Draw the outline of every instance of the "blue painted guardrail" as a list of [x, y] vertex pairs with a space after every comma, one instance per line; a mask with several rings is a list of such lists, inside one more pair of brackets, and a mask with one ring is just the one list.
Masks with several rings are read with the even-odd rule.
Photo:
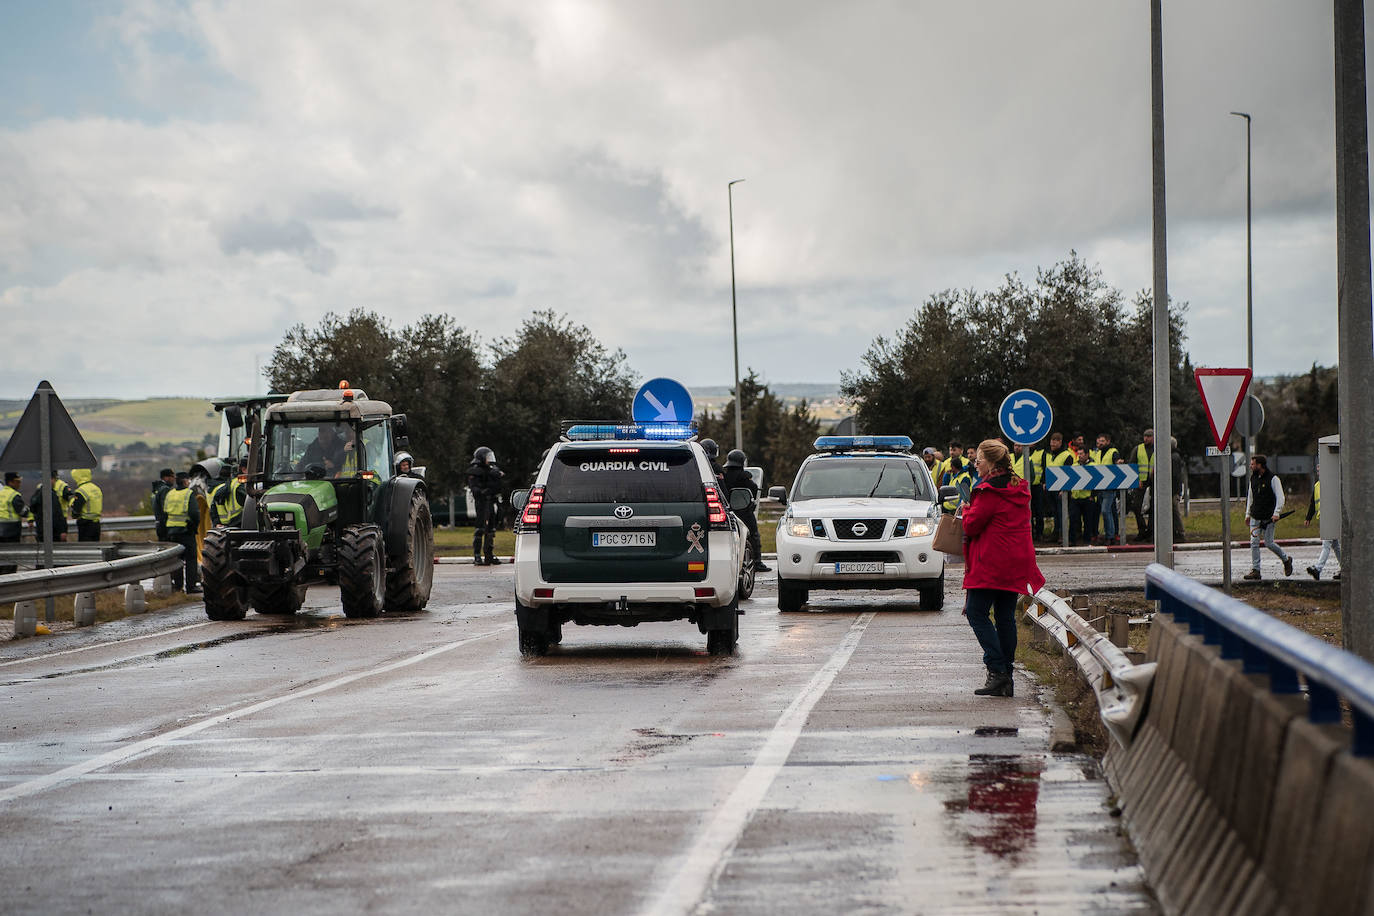
[[1205, 644], [1219, 645], [1222, 659], [1241, 659], [1245, 674], [1268, 674], [1271, 692], [1294, 695], [1301, 692], [1299, 674], [1307, 686], [1309, 720], [1315, 723], [1341, 722], [1340, 698], [1347, 700], [1353, 712], [1354, 726], [1351, 754], [1374, 758], [1374, 664], [1292, 627], [1237, 600], [1157, 563], [1146, 568], [1146, 598], [1155, 600], [1181, 624], [1186, 623], [1190, 633], [1202, 635]]

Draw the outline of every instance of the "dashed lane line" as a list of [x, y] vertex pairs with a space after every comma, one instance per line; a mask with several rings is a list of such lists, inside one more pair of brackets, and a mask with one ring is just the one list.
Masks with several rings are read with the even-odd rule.
[[678, 916], [694, 912], [715, 881], [742, 834], [790, 755], [811, 711], [852, 656], [866, 628], [875, 616], [875, 612], [867, 612], [858, 617], [830, 658], [780, 716], [754, 761], [726, 800], [720, 804], [685, 856], [681, 866], [671, 880], [642, 912], [647, 916]]
[[494, 630], [448, 643], [403, 659], [336, 678], [309, 688], [296, 690], [225, 713], [218, 714], [199, 721], [94, 757], [43, 776], [0, 789], [0, 803], [35, 794], [103, 768], [128, 760], [219, 724], [248, 716], [290, 702], [327, 692], [363, 679], [381, 675], [415, 665], [458, 648], [508, 631], [514, 627], [514, 622]]

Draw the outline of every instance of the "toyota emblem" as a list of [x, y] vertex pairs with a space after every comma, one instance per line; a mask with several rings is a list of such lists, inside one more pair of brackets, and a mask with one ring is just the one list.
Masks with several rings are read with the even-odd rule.
[[614, 508], [614, 515], [620, 519], [629, 519], [633, 514], [633, 509], [626, 505], [621, 505]]
[[863, 537], [867, 532], [869, 530], [867, 525], [862, 522], [857, 522], [852, 525], [851, 532], [858, 537]]

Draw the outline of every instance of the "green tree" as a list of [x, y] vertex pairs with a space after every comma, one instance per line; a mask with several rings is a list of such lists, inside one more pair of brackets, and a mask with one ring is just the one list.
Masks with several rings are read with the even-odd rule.
[[638, 377], [628, 368], [623, 350], [608, 351], [585, 326], [578, 325], [550, 310], [534, 312], [513, 337], [499, 339], [490, 344], [491, 365], [478, 396], [480, 417], [475, 423], [469, 451], [483, 445], [493, 448], [512, 488], [522, 487], [530, 481], [545, 450], [559, 438], [562, 419], [603, 419], [623, 421], [629, 413]]
[[318, 328], [310, 329], [299, 323], [288, 330], [282, 342], [277, 345], [263, 372], [273, 390], [288, 392], [302, 389], [333, 388], [344, 380], [378, 398], [385, 399], [390, 396], [394, 380], [392, 370], [398, 341], [387, 320], [375, 312], [356, 308], [343, 317], [331, 312], [324, 316]]
[[264, 373], [273, 389], [281, 391], [336, 387], [343, 379], [408, 416], [410, 448], [417, 465], [426, 466], [428, 481], [435, 494], [463, 486], [467, 443], [471, 437], [476, 395], [485, 380], [475, 338], [447, 315], [426, 315], [397, 333], [380, 314], [356, 308], [346, 316], [327, 314], [316, 329], [298, 323], [275, 349]]
[[[1047, 269], [1037, 269], [1035, 283], [1028, 285], [1013, 273], [991, 292], [945, 290], [932, 295], [892, 337], [878, 337], [863, 356], [859, 371], [842, 373], [841, 393], [855, 405], [858, 423], [865, 432], [909, 435], [920, 445], [958, 440], [967, 444], [1000, 435], [996, 411], [1006, 394], [1020, 387], [1033, 388], [1046, 395], [1055, 411], [1055, 427], [1068, 435], [1081, 431], [1088, 438], [1107, 431], [1122, 450], [1152, 423], [1152, 325], [1150, 296], [1140, 293], [1129, 308], [1120, 292], [1106, 283], [1099, 270], [1071, 251], [1068, 258]], [[1197, 398], [1182, 346], [1186, 303], [1171, 307], [1171, 381], [1175, 434], [1184, 448], [1200, 451], [1193, 403]]]
[[392, 407], [407, 414], [410, 444], [415, 463], [426, 468], [426, 478], [435, 497], [465, 487], [465, 471], [471, 452], [468, 446], [473, 437], [478, 411], [475, 395], [481, 390], [485, 378], [475, 338], [447, 315], [426, 315], [400, 332], [395, 349]]
[[[813, 443], [819, 432], [819, 422], [813, 417], [806, 400], [790, 410], [758, 377], [751, 367], [739, 387], [742, 416], [742, 432], [749, 465], [763, 468], [765, 486], [790, 486], [800, 462], [814, 450]], [[721, 463], [735, 441], [734, 428], [735, 406], [731, 389], [732, 398], [719, 417], [704, 411], [698, 418], [700, 438], [713, 438], [722, 450]]]

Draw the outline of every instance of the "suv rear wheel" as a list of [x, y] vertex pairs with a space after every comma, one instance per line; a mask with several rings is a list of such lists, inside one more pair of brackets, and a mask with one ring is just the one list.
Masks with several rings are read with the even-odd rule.
[[808, 598], [808, 590], [804, 587], [795, 584], [779, 577], [778, 582], [778, 607], [781, 612], [795, 612], [800, 610]]
[[725, 610], [730, 610], [730, 623], [727, 627], [709, 630], [707, 634], [707, 653], [713, 656], [733, 654], [738, 641], [739, 630], [738, 597], [738, 595]]

